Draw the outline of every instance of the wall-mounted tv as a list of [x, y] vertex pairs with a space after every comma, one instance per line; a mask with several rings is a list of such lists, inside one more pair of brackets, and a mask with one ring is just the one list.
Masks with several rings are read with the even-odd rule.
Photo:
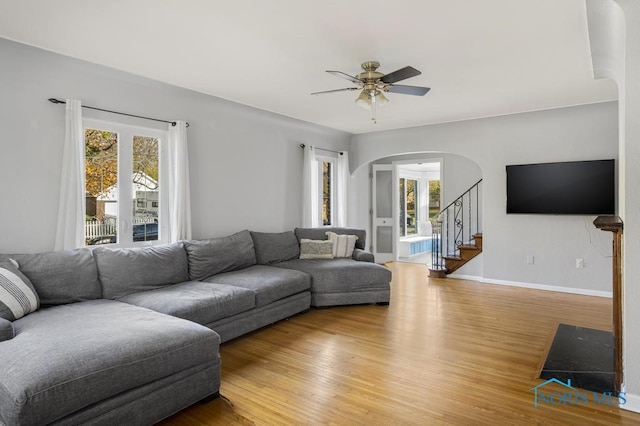
[[612, 158], [605, 160], [583, 161], [514, 165], [506, 165], [507, 199], [507, 213], [533, 214], [582, 215], [615, 215], [615, 162]]

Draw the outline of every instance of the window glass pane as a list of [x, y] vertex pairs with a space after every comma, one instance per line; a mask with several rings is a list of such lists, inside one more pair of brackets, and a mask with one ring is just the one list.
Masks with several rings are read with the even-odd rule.
[[377, 170], [375, 178], [376, 180], [376, 218], [390, 218], [394, 215], [392, 213], [393, 205], [392, 197], [393, 183], [394, 185], [392, 172], [388, 170]]
[[116, 243], [118, 185], [117, 187], [118, 144], [117, 133], [94, 129], [85, 129], [85, 183], [86, 205], [85, 242], [90, 245]]
[[332, 162], [322, 161], [322, 183], [323, 187], [322, 202], [322, 224], [326, 226], [327, 225], [331, 225], [332, 211], [331, 199], [332, 173]]
[[400, 203], [399, 201], [400, 211], [399, 215], [400, 221], [400, 236], [406, 236], [406, 227], [407, 223], [406, 212], [406, 204], [405, 183], [405, 179], [400, 177], [399, 182], [399, 193]]
[[435, 219], [440, 210], [440, 180], [433, 180], [429, 182], [429, 218]]
[[158, 240], [158, 232], [159, 216], [158, 211], [159, 189], [159, 139], [141, 136], [134, 136], [133, 141], [133, 224], [132, 230], [133, 234], [133, 241], [147, 241]]
[[417, 214], [418, 184], [417, 180], [407, 179], [406, 182], [406, 210], [407, 218], [406, 222], [407, 226], [406, 235], [412, 235], [417, 233]]

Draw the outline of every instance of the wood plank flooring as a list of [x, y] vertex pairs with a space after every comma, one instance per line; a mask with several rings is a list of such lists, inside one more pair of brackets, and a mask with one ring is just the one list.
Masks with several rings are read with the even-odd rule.
[[[393, 271], [391, 306], [355, 306], [314, 309], [221, 345], [223, 397], [208, 404], [196, 404], [164, 421], [163, 425], [266, 425], [291, 424], [376, 425], [640, 425], [640, 414], [593, 402], [583, 405], [543, 405], [534, 408], [532, 388], [542, 383], [537, 377], [549, 344], [559, 322], [610, 331], [612, 322], [611, 299], [493, 285], [453, 279], [428, 279], [426, 266], [407, 263], [388, 264]], [[544, 390], [564, 392], [558, 384]]]

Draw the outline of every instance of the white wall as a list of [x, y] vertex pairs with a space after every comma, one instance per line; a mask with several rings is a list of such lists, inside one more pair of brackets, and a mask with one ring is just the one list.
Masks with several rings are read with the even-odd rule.
[[[53, 249], [62, 159], [61, 154], [64, 135], [64, 106], [49, 104], [48, 98], [77, 98], [87, 105], [164, 119], [183, 119], [191, 123], [188, 132], [194, 238], [220, 236], [246, 228], [265, 231], [283, 231], [301, 225], [302, 142], [338, 151], [349, 147], [349, 134], [321, 127], [136, 76], [0, 39], [0, 91], [2, 98], [0, 105], [0, 199], [0, 253], [39, 252]], [[158, 127], [152, 122], [85, 110], [85, 116], [146, 126]]]
[[627, 403], [621, 407], [640, 413], [640, 331], [637, 326], [640, 321], [640, 310], [637, 303], [640, 298], [640, 287], [637, 283], [640, 276], [640, 241], [637, 237], [640, 233], [640, 170], [637, 166], [640, 162], [640, 98], [640, 52], [638, 48], [640, 41], [640, 3], [635, 0], [587, 0], [587, 7], [592, 58], [595, 77], [612, 77], [618, 84], [620, 104], [619, 138], [620, 172], [620, 216], [624, 222], [623, 247], [623, 349], [624, 374], [623, 383], [627, 393]]
[[447, 153], [434, 153], [426, 152], [403, 155], [396, 155], [380, 159], [375, 161], [376, 164], [390, 164], [395, 161], [401, 162], [415, 160], [442, 159], [442, 168], [441, 172], [442, 176], [441, 189], [442, 207], [445, 207], [456, 199], [478, 181], [482, 178], [481, 168], [475, 162], [468, 158], [459, 155]]
[[[397, 130], [356, 135], [352, 138], [351, 167], [360, 184], [364, 184], [360, 170], [367, 169], [370, 162], [393, 155], [420, 152], [451, 153], [465, 157], [480, 165], [483, 181], [483, 248], [481, 272], [485, 281], [520, 283], [560, 287], [590, 292], [611, 292], [610, 234], [595, 229], [591, 223], [595, 217], [568, 216], [506, 215], [506, 179], [505, 166], [509, 164], [617, 158], [617, 102], [598, 104]], [[584, 259], [585, 269], [575, 269], [576, 258]], [[534, 265], [527, 265], [526, 256], [534, 256]], [[366, 216], [362, 212], [356, 215], [361, 224]]]

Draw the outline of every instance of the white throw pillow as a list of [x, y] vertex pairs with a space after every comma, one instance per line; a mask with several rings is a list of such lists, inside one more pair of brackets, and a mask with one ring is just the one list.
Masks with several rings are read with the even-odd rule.
[[333, 242], [333, 257], [352, 257], [355, 246], [356, 240], [359, 238], [355, 235], [347, 235], [349, 234], [340, 235], [330, 231], [329, 230], [326, 234], [329, 240]]
[[322, 240], [300, 239], [300, 259], [333, 259], [333, 242], [328, 240]]

